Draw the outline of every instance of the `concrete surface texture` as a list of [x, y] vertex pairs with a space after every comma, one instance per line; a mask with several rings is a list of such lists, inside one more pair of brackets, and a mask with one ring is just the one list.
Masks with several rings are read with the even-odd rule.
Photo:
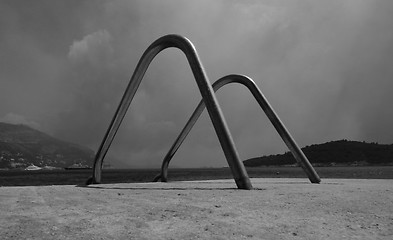
[[323, 179], [321, 184], [312, 184], [306, 179], [276, 179], [252, 179], [255, 190], [238, 190], [233, 180], [196, 181], [192, 182], [106, 184], [85, 187], [73, 186], [0, 187], [0, 239], [389, 239], [393, 239], [393, 180], [371, 180]]

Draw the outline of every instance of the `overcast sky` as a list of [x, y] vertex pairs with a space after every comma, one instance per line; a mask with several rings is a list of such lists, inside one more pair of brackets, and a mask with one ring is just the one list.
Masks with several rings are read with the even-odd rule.
[[[56, 1], [13, 1], [1, 0], [0, 8], [0, 121], [26, 124], [58, 138], [87, 146], [96, 151], [139, 59], [146, 48], [159, 37], [172, 33], [184, 35], [194, 43], [211, 82], [225, 75], [234, 73], [247, 75], [255, 81], [301, 147], [311, 144], [343, 139], [384, 143], [393, 143], [393, 0], [284, 1], [198, 0], [82, 1], [78, 0]], [[106, 161], [118, 167], [122, 163], [130, 167], [159, 167], [162, 159], [189, 117], [201, 97], [183, 53], [176, 49], [167, 49], [154, 60], [147, 73], [108, 154]], [[249, 92], [241, 85], [230, 85], [221, 89], [217, 95], [240, 155], [242, 159], [286, 152], [286, 147]], [[227, 164], [210, 121], [205, 113], [178, 152], [170, 165], [181, 167], [219, 167]]]

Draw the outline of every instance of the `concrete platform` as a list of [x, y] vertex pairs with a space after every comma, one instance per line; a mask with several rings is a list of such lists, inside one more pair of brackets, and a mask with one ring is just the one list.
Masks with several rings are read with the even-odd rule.
[[251, 179], [255, 190], [238, 190], [233, 180], [196, 181], [190, 182], [105, 184], [82, 187], [74, 186], [0, 187], [0, 239], [389, 239], [393, 239], [393, 180], [323, 179], [321, 184], [312, 184], [306, 179], [295, 179], [275, 178], [273, 179]]

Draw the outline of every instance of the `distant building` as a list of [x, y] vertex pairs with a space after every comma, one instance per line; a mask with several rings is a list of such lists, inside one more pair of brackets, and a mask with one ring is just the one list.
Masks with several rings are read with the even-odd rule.
[[86, 169], [90, 169], [92, 168], [86, 165], [81, 164], [83, 163], [76, 163], [68, 167], [65, 167], [65, 170], [79, 170]]

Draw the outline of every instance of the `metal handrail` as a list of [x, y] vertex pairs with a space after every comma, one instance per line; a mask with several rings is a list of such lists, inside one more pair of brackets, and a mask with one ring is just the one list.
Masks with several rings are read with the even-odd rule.
[[95, 157], [93, 169], [93, 176], [87, 180], [86, 185], [101, 183], [101, 176], [103, 160], [114, 138], [132, 100], [138, 88], [147, 69], [151, 62], [158, 53], [167, 48], [174, 47], [180, 49], [185, 54], [191, 68], [205, 104], [224, 153], [232, 172], [233, 177], [239, 189], [252, 189], [252, 186], [242, 161], [240, 159], [229, 130], [226, 123], [212, 87], [210, 83], [196, 51], [192, 43], [187, 38], [177, 35], [168, 35], [158, 39], [149, 46], [141, 57], [122, 98], [114, 116], [98, 150]]
[[[238, 83], [247, 87], [261, 107], [295, 158], [298, 163], [303, 169], [312, 183], [320, 183], [321, 180], [316, 172], [308, 160], [280, 119], [258, 87], [250, 77], [239, 75], [228, 75], [216, 81], [213, 85], [213, 90], [216, 91], [221, 88], [221, 87], [230, 83]], [[205, 108], [205, 104], [202, 99], [193, 113], [165, 157], [163, 161], [160, 174], [155, 177], [153, 181], [158, 181], [160, 178], [162, 182], [166, 182], [169, 163], [180, 146], [187, 136]]]

